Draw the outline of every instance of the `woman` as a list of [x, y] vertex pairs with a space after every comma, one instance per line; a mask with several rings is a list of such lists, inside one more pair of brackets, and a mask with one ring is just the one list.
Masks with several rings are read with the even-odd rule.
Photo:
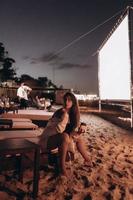
[[67, 152], [69, 147], [73, 140], [77, 143], [76, 144], [78, 150], [81, 154], [83, 156], [84, 160], [88, 162], [89, 160], [86, 149], [80, 134], [81, 133], [83, 132], [83, 129], [81, 125], [79, 130], [80, 119], [79, 108], [78, 103], [75, 97], [71, 92], [68, 92], [64, 95], [63, 100], [64, 104], [62, 108], [56, 111], [52, 117], [49, 121], [40, 139], [40, 143], [42, 151], [42, 152], [49, 151], [58, 147], [59, 155], [59, 161], [61, 174], [66, 175], [67, 175], [66, 170], [65, 164]]

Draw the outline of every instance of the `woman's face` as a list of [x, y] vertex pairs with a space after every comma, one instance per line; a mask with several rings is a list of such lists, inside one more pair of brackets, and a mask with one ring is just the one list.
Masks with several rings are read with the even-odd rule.
[[68, 96], [65, 101], [65, 105], [66, 109], [70, 109], [72, 107], [73, 103], [70, 97]]

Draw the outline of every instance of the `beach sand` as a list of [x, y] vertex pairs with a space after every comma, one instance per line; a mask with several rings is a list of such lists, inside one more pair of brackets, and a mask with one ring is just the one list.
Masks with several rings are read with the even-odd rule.
[[[53, 177], [53, 171], [50, 167], [48, 170], [40, 170], [39, 191], [37, 200], [92, 200], [133, 200], [133, 133], [130, 131], [121, 128], [97, 116], [90, 114], [82, 114], [82, 121], [87, 122], [87, 132], [83, 135], [85, 142], [87, 146], [88, 153], [92, 162], [92, 166], [91, 167], [84, 165], [82, 158], [76, 150], [75, 156], [75, 160], [67, 163], [68, 178], [62, 177]], [[32, 189], [30, 180], [32, 179], [32, 173], [30, 169], [27, 169], [24, 173], [24, 182], [23, 184], [16, 181], [7, 181], [4, 173], [0, 177], [0, 185], [8, 185], [8, 187], [15, 190], [19, 189], [26, 192]], [[1, 200], [8, 199], [16, 199], [12, 196], [8, 196], [4, 191], [1, 195], [0, 193]], [[26, 196], [23, 198], [26, 200], [31, 199]], [[28, 181], [28, 184], [25, 183]], [[5, 197], [1, 198], [5, 195]]]

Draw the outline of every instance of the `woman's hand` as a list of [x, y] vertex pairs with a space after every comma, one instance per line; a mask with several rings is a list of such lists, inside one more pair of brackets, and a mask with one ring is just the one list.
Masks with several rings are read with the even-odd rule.
[[87, 129], [87, 125], [85, 123], [81, 123], [78, 130], [78, 134], [80, 134], [85, 133]]

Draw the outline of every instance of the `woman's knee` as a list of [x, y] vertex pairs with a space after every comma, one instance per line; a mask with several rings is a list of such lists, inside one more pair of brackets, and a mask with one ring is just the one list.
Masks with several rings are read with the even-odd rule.
[[80, 138], [77, 138], [75, 142], [76, 142], [76, 145], [85, 145], [85, 142], [83, 138], [82, 137], [78, 137]]

